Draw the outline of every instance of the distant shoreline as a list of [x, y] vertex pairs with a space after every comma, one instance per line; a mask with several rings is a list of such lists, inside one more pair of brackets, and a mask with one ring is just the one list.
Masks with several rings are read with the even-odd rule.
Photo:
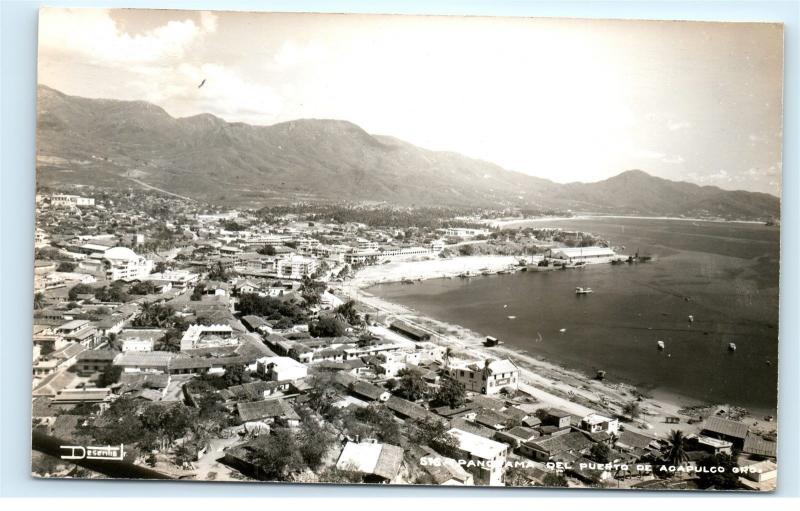
[[529, 218], [514, 220], [501, 221], [495, 224], [499, 228], [503, 228], [508, 226], [530, 222], [564, 221], [577, 220], [608, 219], [623, 219], [654, 220], [683, 221], [694, 222], [725, 223], [735, 223], [759, 225], [765, 225], [765, 221], [749, 220], [732, 220], [705, 218], [656, 216], [616, 215], [607, 215], [584, 214], [568, 217], [547, 217]]

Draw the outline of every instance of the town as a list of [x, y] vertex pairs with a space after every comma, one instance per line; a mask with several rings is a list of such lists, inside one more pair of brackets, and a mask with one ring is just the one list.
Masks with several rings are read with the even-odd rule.
[[410, 284], [425, 278], [469, 278], [526, 271], [570, 270], [593, 264], [634, 264], [648, 260], [589, 233], [514, 223], [531, 217], [564, 216], [570, 212], [389, 207], [330, 204], [305, 204], [236, 211], [150, 190], [115, 191], [84, 186], [61, 190], [39, 190], [37, 206], [33, 348], [34, 475], [105, 478], [103, 467], [67, 462], [37, 447], [37, 439], [52, 439], [69, 446], [122, 446], [122, 468], [140, 466], [174, 479], [552, 487], [773, 489], [777, 478], [776, 442], [736, 419], [735, 410], [709, 410], [703, 416], [672, 414], [656, 432], [642, 426], [642, 405], [633, 394], [623, 407], [587, 401], [582, 392], [547, 388], [490, 337], [484, 347], [463, 347], [437, 328], [373, 301], [363, 290], [369, 284], [394, 281]]

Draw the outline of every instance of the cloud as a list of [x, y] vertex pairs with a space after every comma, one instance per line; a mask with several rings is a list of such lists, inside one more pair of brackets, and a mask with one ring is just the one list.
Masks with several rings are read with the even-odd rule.
[[672, 164], [681, 164], [685, 162], [684, 158], [682, 156], [678, 155], [670, 155], [662, 158], [660, 160], [665, 163]]
[[61, 9], [47, 8], [40, 12], [39, 43], [42, 50], [62, 54], [68, 54], [76, 58], [90, 63], [115, 66], [124, 66], [134, 63], [158, 62], [168, 58], [180, 59], [190, 46], [204, 34], [216, 30], [216, 16], [210, 13], [202, 14], [200, 26], [190, 19], [179, 21], [174, 20], [140, 34], [133, 34], [123, 31], [111, 16], [108, 10], [94, 9]]

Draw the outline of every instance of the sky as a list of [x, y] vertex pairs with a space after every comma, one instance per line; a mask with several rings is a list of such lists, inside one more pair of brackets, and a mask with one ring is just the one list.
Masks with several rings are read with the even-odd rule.
[[226, 120], [265, 125], [301, 118], [344, 119], [358, 124], [370, 133], [394, 136], [428, 149], [453, 151], [496, 163], [508, 169], [561, 182], [602, 180], [629, 169], [640, 169], [658, 177], [780, 195], [782, 120], [783, 32], [780, 24], [465, 17], [258, 13], [116, 9], [44, 9], [39, 12], [39, 82], [74, 96], [152, 101], [177, 118], [208, 112]]

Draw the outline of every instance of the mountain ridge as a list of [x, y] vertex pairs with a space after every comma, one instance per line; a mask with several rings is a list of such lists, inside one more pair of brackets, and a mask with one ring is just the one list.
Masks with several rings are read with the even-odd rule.
[[299, 200], [381, 202], [400, 205], [507, 206], [653, 216], [711, 216], [746, 219], [778, 217], [779, 198], [759, 192], [734, 191], [659, 178], [640, 170], [629, 170], [597, 183], [559, 183], [502, 168], [496, 164], [447, 151], [429, 151], [392, 136], [371, 134], [350, 121], [334, 119], [298, 119], [265, 126], [228, 121], [209, 113], [174, 118], [162, 108], [149, 102], [82, 98], [42, 85], [38, 86], [37, 181], [40, 186], [58, 186], [66, 184], [92, 184], [117, 188], [138, 186], [131, 178], [174, 193], [207, 201], [256, 207], [279, 201]]

